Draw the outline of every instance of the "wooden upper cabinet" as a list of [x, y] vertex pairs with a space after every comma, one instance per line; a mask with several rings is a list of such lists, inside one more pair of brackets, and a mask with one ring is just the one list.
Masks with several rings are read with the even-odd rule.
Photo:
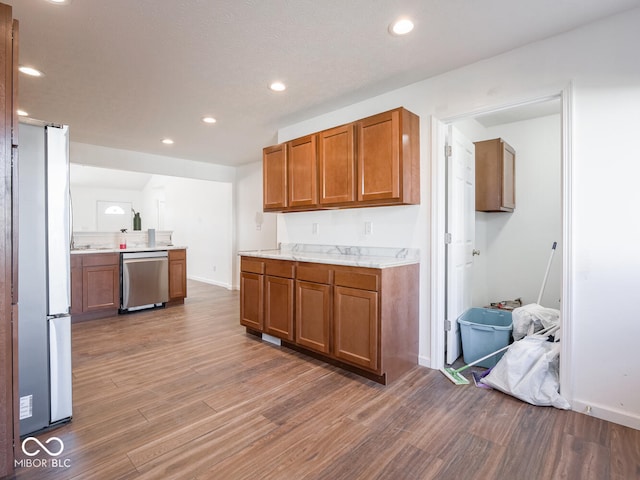
[[358, 195], [358, 200], [400, 199], [400, 160], [399, 115], [398, 111], [392, 111], [370, 117], [359, 122], [357, 127], [358, 135], [358, 170], [359, 174]]
[[369, 117], [356, 122], [358, 159], [358, 186], [357, 199], [359, 203], [374, 204], [416, 204], [420, 202], [419, 187], [420, 183], [419, 164], [419, 117], [403, 108], [400, 108]]
[[285, 144], [268, 147], [263, 150], [264, 211], [292, 211], [407, 204], [420, 204], [420, 194], [419, 117], [402, 107], [354, 122], [290, 141]]
[[354, 124], [349, 124], [320, 132], [319, 137], [319, 176], [320, 196], [319, 203], [323, 206], [352, 202], [356, 201], [355, 188], [356, 166], [354, 148]]
[[291, 141], [287, 143], [287, 161], [288, 203], [289, 207], [315, 207], [318, 202], [317, 173], [317, 135], [314, 134]]
[[476, 211], [493, 212], [512, 212], [515, 208], [515, 150], [506, 142], [500, 138], [475, 142], [475, 161], [476, 183], [475, 187], [476, 197]]
[[288, 206], [287, 195], [287, 149], [285, 144], [280, 144], [274, 146], [263, 148], [263, 203], [265, 211], [272, 210], [282, 210]]

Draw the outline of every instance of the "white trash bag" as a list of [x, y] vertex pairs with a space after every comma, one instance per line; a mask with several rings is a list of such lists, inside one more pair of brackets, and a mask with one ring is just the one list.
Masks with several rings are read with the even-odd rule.
[[515, 308], [512, 312], [513, 331], [512, 334], [515, 341], [519, 340], [525, 336], [548, 327], [559, 325], [560, 311], [552, 308], [543, 307], [538, 304], [533, 303], [521, 307]]
[[542, 406], [553, 406], [560, 409], [570, 409], [569, 403], [559, 393], [559, 362], [560, 344], [548, 342], [546, 335], [530, 335], [512, 344], [500, 360], [487, 376], [482, 379], [483, 383], [533, 405]]

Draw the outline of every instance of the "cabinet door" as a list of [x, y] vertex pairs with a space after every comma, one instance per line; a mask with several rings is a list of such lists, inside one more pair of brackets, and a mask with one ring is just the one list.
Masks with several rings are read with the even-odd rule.
[[295, 339], [297, 344], [325, 354], [330, 353], [330, 342], [331, 294], [331, 286], [329, 285], [300, 281], [296, 281], [296, 332]]
[[288, 207], [307, 207], [316, 206], [318, 202], [317, 177], [317, 158], [316, 135], [310, 135], [287, 143], [288, 195]]
[[367, 118], [357, 122], [358, 146], [358, 201], [385, 200], [400, 201], [400, 113], [397, 109]]
[[168, 270], [169, 274], [169, 300], [178, 300], [186, 298], [187, 294], [186, 269], [186, 250], [169, 250], [169, 266]]
[[294, 280], [289, 278], [265, 276], [265, 302], [264, 331], [271, 335], [288, 340], [294, 340], [293, 325], [293, 300], [294, 302], [293, 290]]
[[337, 286], [334, 290], [334, 356], [339, 359], [356, 365], [374, 370], [378, 369], [379, 314], [378, 309], [378, 292]]
[[506, 142], [500, 138], [475, 142], [475, 164], [476, 178], [475, 195], [476, 211], [495, 212], [512, 212], [515, 208], [515, 150]]
[[264, 210], [280, 210], [286, 208], [288, 204], [287, 199], [287, 169], [286, 146], [282, 144], [263, 149], [263, 206]]
[[503, 164], [502, 171], [502, 208], [511, 211], [515, 208], [515, 152], [513, 148], [505, 142], [502, 142], [503, 146], [502, 159]]
[[87, 266], [83, 267], [83, 312], [89, 312], [98, 310], [118, 308], [120, 295], [119, 288], [119, 265], [102, 265], [100, 266]]
[[319, 156], [320, 196], [319, 201], [322, 206], [356, 201], [355, 190], [355, 169], [354, 146], [354, 125], [350, 124], [321, 132], [319, 136]]
[[263, 309], [264, 275], [245, 272], [241, 272], [240, 285], [240, 324], [258, 331], [263, 331], [264, 320]]

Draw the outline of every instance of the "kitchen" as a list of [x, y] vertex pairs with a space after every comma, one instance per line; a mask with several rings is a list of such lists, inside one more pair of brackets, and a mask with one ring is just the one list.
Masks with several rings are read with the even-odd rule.
[[[340, 244], [387, 245], [417, 248], [422, 250], [420, 310], [420, 364], [435, 366], [439, 360], [433, 357], [432, 305], [429, 290], [432, 281], [428, 267], [432, 241], [429, 187], [433, 173], [430, 169], [430, 114], [445, 119], [493, 107], [505, 106], [561, 93], [575, 108], [574, 124], [571, 128], [573, 150], [582, 160], [567, 172], [575, 187], [568, 192], [574, 210], [564, 231], [581, 243], [566, 242], [573, 250], [564, 251], [571, 262], [565, 275], [574, 279], [572, 273], [581, 272], [565, 298], [569, 312], [580, 316], [580, 331], [566, 365], [571, 371], [574, 404], [580, 412], [593, 404], [596, 415], [633, 425], [637, 414], [633, 409], [636, 394], [625, 387], [626, 381], [617, 375], [605, 376], [606, 388], [592, 387], [588, 372], [602, 372], [614, 364], [635, 365], [633, 350], [624, 334], [601, 345], [600, 318], [614, 317], [620, 330], [634, 332], [637, 327], [625, 319], [628, 315], [623, 301], [610, 303], [614, 311], [606, 313], [595, 299], [600, 280], [594, 288], [587, 279], [597, 273], [613, 285], [626, 281], [617, 292], [607, 287], [606, 292], [622, 300], [633, 282], [632, 268], [625, 261], [633, 256], [627, 247], [621, 246], [614, 252], [601, 253], [599, 246], [607, 243], [603, 231], [622, 228], [623, 234], [635, 239], [637, 234], [624, 220], [622, 213], [602, 211], [603, 205], [594, 203], [592, 192], [604, 190], [614, 201], [633, 203], [635, 189], [625, 183], [634, 175], [607, 177], [615, 187], [600, 181], [603, 175], [614, 175], [599, 168], [599, 152], [614, 148], [610, 161], [617, 165], [632, 147], [630, 140], [612, 143], [607, 140], [626, 136], [626, 124], [634, 124], [626, 106], [638, 98], [633, 88], [624, 88], [635, 73], [621, 73], [621, 58], [601, 52], [608, 47], [612, 51], [625, 51], [635, 38], [631, 27], [637, 10], [561, 36], [401, 88], [373, 93], [350, 104], [331, 107], [282, 122], [277, 139], [269, 138], [260, 147], [352, 121], [403, 105], [421, 117], [422, 179], [421, 206], [364, 209], [313, 214], [260, 215], [261, 164], [257, 159], [232, 171], [234, 215], [237, 224], [235, 245], [237, 251], [273, 247], [273, 242], [286, 240], [292, 243], [312, 235], [312, 223], [319, 223], [317, 243]], [[163, 174], [185, 170], [161, 155], [123, 162], [123, 157], [133, 155], [117, 148], [95, 147], [96, 158], [114, 153], [114, 167], [136, 169], [158, 158]], [[594, 49], [599, 52], [600, 65], [583, 58], [583, 52]], [[601, 212], [599, 218], [611, 228], [595, 228], [591, 221], [594, 212]], [[373, 223], [373, 235], [367, 238], [361, 231], [368, 220]], [[92, 147], [72, 143], [72, 151], [87, 153]], [[219, 176], [227, 168], [199, 166]], [[589, 354], [595, 347], [603, 352], [597, 363]], [[627, 42], [601, 34], [616, 30]], [[612, 277], [609, 265], [620, 266], [617, 277]], [[625, 374], [635, 378], [638, 372], [629, 366]], [[620, 171], [629, 171], [629, 165], [620, 162]], [[267, 242], [260, 237], [266, 231], [272, 235]], [[560, 57], [573, 59], [568, 65], [561, 62]], [[232, 284], [237, 285], [237, 274], [234, 269]], [[534, 64], [547, 67], [540, 72]]]

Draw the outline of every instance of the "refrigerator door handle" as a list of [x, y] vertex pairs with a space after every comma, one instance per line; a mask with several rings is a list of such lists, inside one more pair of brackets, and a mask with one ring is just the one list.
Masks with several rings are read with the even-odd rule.
[[47, 194], [46, 203], [48, 278], [48, 309], [47, 314], [51, 316], [68, 314], [70, 310], [70, 246], [69, 217], [69, 145], [68, 126], [54, 126], [45, 126], [46, 138], [46, 175], [47, 181], [46, 190]]
[[49, 340], [50, 362], [50, 390], [51, 400], [50, 405], [51, 423], [72, 417], [72, 373], [71, 350], [71, 320], [70, 316], [64, 316], [49, 319]]

